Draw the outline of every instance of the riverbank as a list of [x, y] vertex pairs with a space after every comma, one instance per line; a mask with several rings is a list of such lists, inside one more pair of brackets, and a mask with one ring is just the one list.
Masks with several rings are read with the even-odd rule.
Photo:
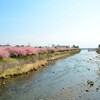
[[100, 48], [97, 48], [96, 51], [99, 55], [100, 53]]
[[33, 62], [26, 64], [24, 64], [20, 66], [16, 66], [15, 68], [10, 68], [5, 71], [4, 72], [0, 74], [0, 79], [4, 79], [9, 78], [16, 76], [17, 76], [29, 73], [29, 72], [38, 70], [38, 69], [43, 67], [47, 65], [50, 61], [52, 61], [65, 57], [72, 55], [76, 53], [79, 53], [80, 51], [80, 49], [76, 49], [76, 50], [61, 52], [61, 53], [58, 52], [50, 54], [49, 57], [47, 55], [43, 55], [44, 58], [42, 60], [40, 59], [35, 62], [31, 63]]

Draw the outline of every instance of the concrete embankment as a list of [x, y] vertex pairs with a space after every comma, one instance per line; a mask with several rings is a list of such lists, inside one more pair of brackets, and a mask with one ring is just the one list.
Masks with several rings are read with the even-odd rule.
[[12, 77], [21, 75], [29, 73], [29, 72], [38, 70], [38, 69], [43, 67], [47, 65], [48, 63], [48, 62], [52, 61], [65, 57], [72, 55], [76, 53], [80, 52], [79, 48], [78, 50], [74, 50], [67, 53], [63, 53], [56, 55], [52, 54], [54, 55], [50, 55], [52, 56], [48, 58], [47, 57], [41, 60], [37, 60], [36, 62], [32, 63], [33, 62], [26, 64], [25, 64], [21, 66], [17, 66], [14, 68], [10, 68], [5, 71], [4, 72], [0, 74], [0, 79], [11, 78]]

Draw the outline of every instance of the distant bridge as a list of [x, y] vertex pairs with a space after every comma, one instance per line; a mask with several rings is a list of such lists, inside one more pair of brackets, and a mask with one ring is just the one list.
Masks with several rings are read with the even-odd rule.
[[96, 51], [97, 48], [79, 48], [82, 50], [94, 51]]

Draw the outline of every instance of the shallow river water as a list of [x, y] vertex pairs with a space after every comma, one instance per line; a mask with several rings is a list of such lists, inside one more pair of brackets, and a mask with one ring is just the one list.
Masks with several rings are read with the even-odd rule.
[[[58, 61], [53, 62], [47, 66], [43, 68], [42, 68], [35, 72], [31, 72], [30, 74], [25, 75], [15, 78], [7, 80], [3, 80], [5, 84], [1, 85], [0, 86], [0, 100], [100, 100], [100, 55], [98, 54], [94, 51], [89, 52], [86, 50], [82, 50], [81, 52], [72, 56], [57, 60]], [[88, 82], [90, 81], [93, 83], [90, 87], [88, 83]]]

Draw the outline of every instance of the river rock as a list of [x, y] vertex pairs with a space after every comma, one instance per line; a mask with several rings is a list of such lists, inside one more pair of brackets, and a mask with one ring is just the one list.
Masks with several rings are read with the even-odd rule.
[[87, 82], [87, 86], [88, 86], [92, 87], [94, 84], [94, 82], [89, 80]]

